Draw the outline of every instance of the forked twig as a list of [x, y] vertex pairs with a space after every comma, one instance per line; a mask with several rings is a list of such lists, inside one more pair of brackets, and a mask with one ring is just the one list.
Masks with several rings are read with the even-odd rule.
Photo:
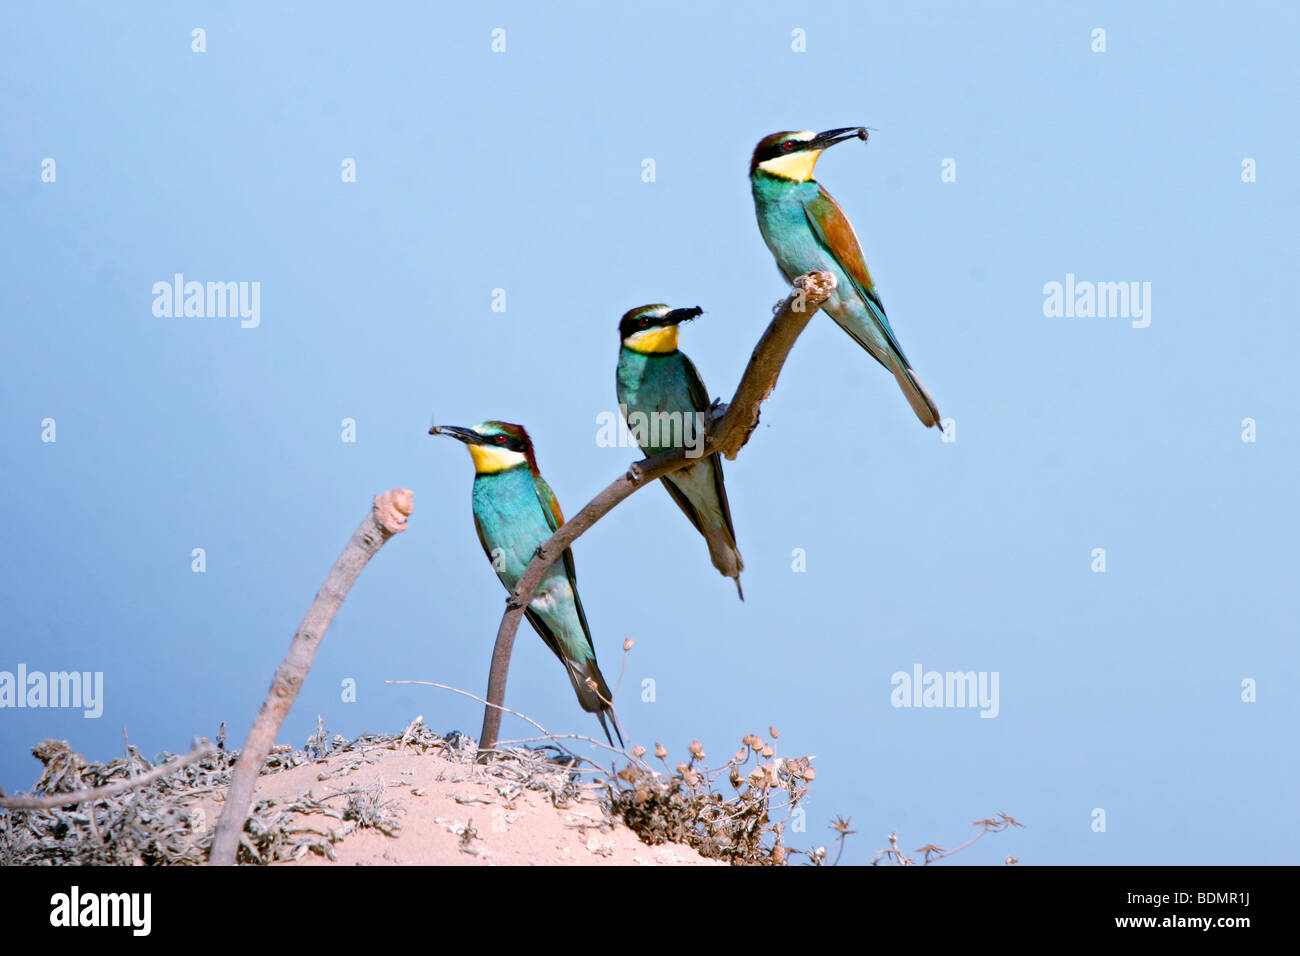
[[830, 272], [811, 272], [796, 278], [793, 290], [782, 303], [755, 348], [730, 405], [716, 407], [707, 427], [703, 449], [693, 456], [688, 448], [676, 449], [636, 462], [541, 545], [508, 598], [494, 646], [478, 759], [487, 761], [498, 739], [510, 658], [521, 617], [547, 570], [573, 542], [622, 501], [642, 487], [699, 459], [718, 452], [733, 461], [758, 424], [760, 404], [771, 394], [787, 355], [813, 315], [833, 293], [837, 282]]

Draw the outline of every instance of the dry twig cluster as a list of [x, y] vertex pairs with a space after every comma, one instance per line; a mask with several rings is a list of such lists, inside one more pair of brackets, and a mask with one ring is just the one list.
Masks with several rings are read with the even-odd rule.
[[[740, 749], [721, 765], [706, 768], [704, 747], [696, 740], [688, 748], [688, 759], [670, 769], [667, 749], [656, 743], [655, 755], [668, 773], [653, 772], [641, 759], [646, 751], [638, 745], [632, 749], [632, 759], [608, 784], [610, 808], [647, 844], [670, 842], [691, 846], [703, 856], [735, 864], [781, 865], [789, 862], [792, 854], [802, 853], [816, 863], [814, 851], [788, 849], [784, 839], [791, 820], [802, 819], [801, 804], [815, 775], [809, 758], [784, 759], [775, 755], [779, 733], [770, 727], [771, 743], [752, 733], [743, 737]], [[725, 778], [733, 793], [726, 797], [718, 790]], [[778, 811], [786, 811], [780, 819], [773, 819]]]

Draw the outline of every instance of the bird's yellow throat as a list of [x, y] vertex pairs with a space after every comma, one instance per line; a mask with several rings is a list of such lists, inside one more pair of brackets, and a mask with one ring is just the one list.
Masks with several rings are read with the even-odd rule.
[[526, 455], [508, 449], [474, 444], [468, 446], [477, 474], [492, 474], [527, 462]]
[[630, 349], [643, 354], [670, 353], [678, 349], [678, 329], [677, 325], [672, 325], [638, 332], [624, 339], [623, 344]]
[[804, 182], [812, 179], [815, 166], [823, 150], [803, 150], [791, 154], [778, 156], [760, 163], [759, 168], [768, 173], [798, 182]]

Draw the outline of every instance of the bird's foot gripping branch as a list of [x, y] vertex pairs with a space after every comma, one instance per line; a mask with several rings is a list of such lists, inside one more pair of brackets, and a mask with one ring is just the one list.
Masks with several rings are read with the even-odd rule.
[[[488, 760], [498, 741], [510, 657], [521, 617], [550, 566], [567, 551], [571, 544], [618, 504], [642, 486], [697, 461], [700, 455], [688, 455], [689, 449], [676, 449], [638, 461], [542, 543], [516, 584], [499, 627], [491, 665], [479, 755], [480, 762]], [[703, 454], [719, 453], [733, 461], [757, 427], [760, 406], [773, 391], [786, 358], [813, 315], [835, 292], [837, 281], [831, 272], [815, 271], [800, 275], [755, 347], [732, 400], [725, 405], [717, 403], [710, 410]]]

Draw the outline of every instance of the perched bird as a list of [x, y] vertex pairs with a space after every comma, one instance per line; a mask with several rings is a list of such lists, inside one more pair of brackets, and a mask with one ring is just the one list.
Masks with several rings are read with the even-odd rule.
[[[498, 421], [488, 421], [473, 427], [433, 426], [428, 433], [447, 435], [467, 444], [476, 471], [471, 498], [478, 537], [501, 582], [512, 592], [539, 547], [565, 522], [559, 504], [547, 482], [540, 475], [529, 435], [522, 426]], [[577, 590], [574, 560], [568, 549], [547, 571], [524, 613], [536, 631], [564, 665], [583, 710], [596, 714], [608, 739], [609, 730], [605, 717], [611, 710], [612, 693], [598, 667], [587, 619]], [[613, 728], [623, 744], [616, 720]]]
[[836, 201], [812, 178], [816, 162], [826, 148], [848, 139], [867, 139], [866, 128], [837, 128], [820, 133], [782, 131], [764, 137], [755, 148], [750, 165], [750, 176], [758, 223], [764, 239], [787, 282], [812, 269], [832, 272], [839, 284], [822, 308], [894, 376], [915, 413], [926, 427], [936, 425], [941, 417], [935, 402], [909, 364], [892, 329], [868, 271], [855, 231]]
[[[630, 310], [622, 317], [619, 328], [621, 346], [616, 376], [617, 398], [633, 433], [646, 456], [682, 447], [702, 448], [704, 413], [710, 405], [709, 395], [692, 361], [677, 349], [679, 324], [703, 314], [700, 308], [671, 309], [659, 303]], [[734, 578], [741, 600], [743, 595], [739, 579], [744, 563], [738, 550], [725, 487], [720, 456], [715, 452], [660, 479], [674, 500], [706, 540], [713, 565], [725, 576]]]

